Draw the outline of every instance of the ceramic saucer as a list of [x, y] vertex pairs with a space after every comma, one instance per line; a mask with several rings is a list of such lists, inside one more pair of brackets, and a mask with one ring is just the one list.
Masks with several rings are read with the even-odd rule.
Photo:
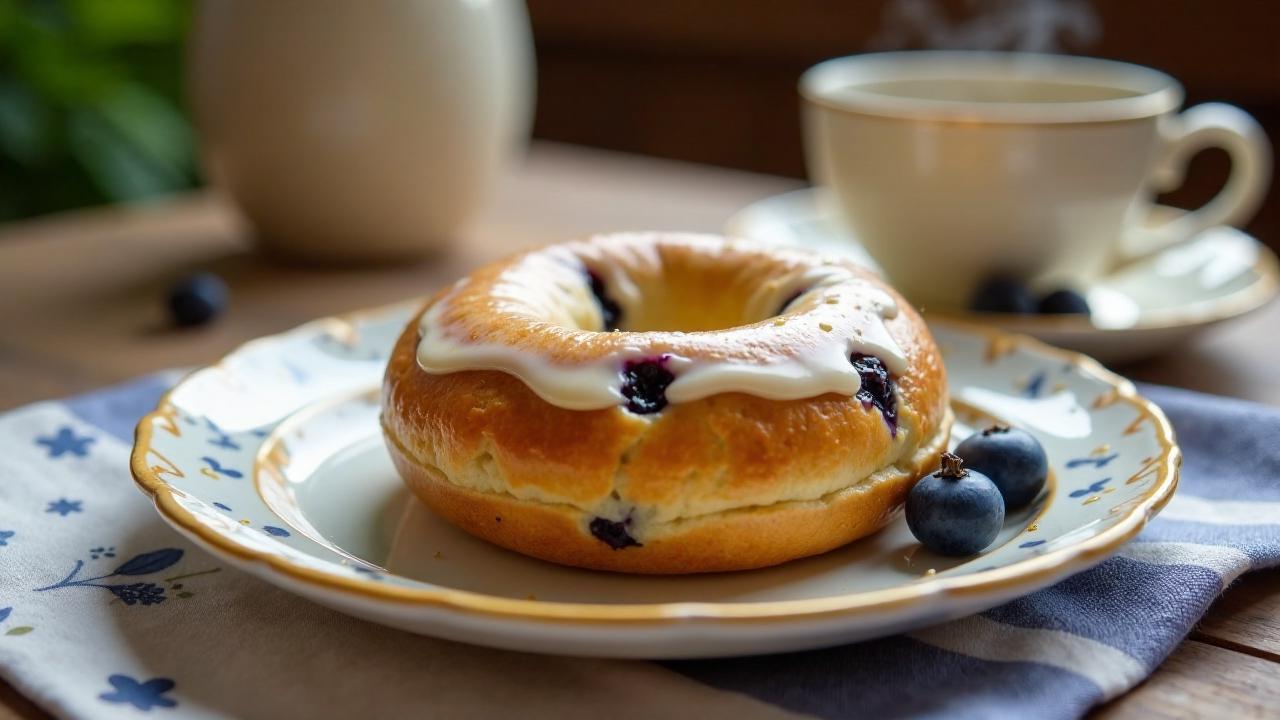
[[643, 577], [570, 569], [531, 559], [488, 545], [446, 525], [407, 494], [392, 467], [378, 431], [378, 390], [388, 351], [413, 310], [400, 306], [322, 320], [244, 345], [217, 364], [186, 377], [139, 426], [131, 464], [135, 479], [168, 523], [208, 551], [280, 588], [353, 615], [418, 633], [492, 646], [537, 652], [616, 657], [702, 657], [797, 650], [881, 636], [983, 610], [1088, 568], [1113, 553], [1170, 499], [1176, 484], [1179, 453], [1165, 417], [1127, 382], [1082, 356], [996, 332], [961, 326], [936, 327], [958, 417], [957, 438], [997, 418], [1026, 427], [1042, 440], [1053, 463], [1051, 488], [1031, 509], [1011, 515], [997, 543], [980, 556], [958, 560], [934, 556], [917, 546], [900, 518], [879, 534], [825, 555], [759, 571], [684, 577]]
[[[925, 308], [928, 318], [946, 316], [1033, 336], [1057, 346], [1084, 352], [1105, 362], [1116, 363], [1148, 357], [1169, 349], [1213, 325], [1247, 314], [1265, 305], [1280, 290], [1280, 266], [1274, 252], [1250, 236], [1234, 228], [1220, 227], [1208, 230], [1187, 243], [1144, 258], [1096, 282], [1085, 291], [1095, 315], [1089, 319], [1065, 316], [1019, 316], [973, 313], [946, 308]], [[727, 234], [781, 244], [801, 245], [853, 257], [871, 269], [877, 265], [842, 224], [832, 204], [820, 189], [809, 188], [765, 199], [737, 212], [727, 223]], [[1152, 219], [1158, 223], [1182, 211], [1160, 206]]]

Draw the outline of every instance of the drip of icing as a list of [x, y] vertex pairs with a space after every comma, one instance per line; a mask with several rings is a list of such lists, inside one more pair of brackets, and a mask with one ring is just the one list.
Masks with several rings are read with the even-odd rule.
[[[446, 295], [422, 316], [417, 357], [421, 367], [432, 374], [481, 369], [503, 371], [518, 378], [547, 403], [573, 410], [591, 410], [626, 404], [622, 391], [624, 366], [668, 355], [668, 367], [676, 377], [666, 389], [666, 399], [675, 404], [736, 391], [773, 400], [795, 400], [831, 393], [854, 396], [861, 387], [860, 376], [850, 361], [852, 354], [876, 355], [893, 374], [905, 372], [907, 360], [883, 322], [896, 316], [898, 307], [891, 296], [838, 265], [804, 265], [758, 288], [746, 299], [748, 315], [770, 317], [782, 300], [800, 293], [781, 317], [717, 332], [727, 342], [759, 343], [760, 334], [779, 331], [788, 324], [803, 324], [806, 330], [801, 343], [757, 362], [681, 356], [667, 348], [680, 333], [617, 332], [618, 346], [608, 357], [580, 362], [554, 362], [540, 354], [475, 337], [459, 338], [444, 320], [451, 295]], [[625, 267], [660, 268], [661, 260], [650, 244], [619, 241], [612, 245], [585, 243], [557, 246], [526, 255], [490, 288], [494, 309], [513, 311], [530, 320], [578, 330], [601, 328], [601, 311], [590, 291], [585, 268], [597, 273], [627, 314], [643, 300]], [[453, 287], [452, 294], [465, 286], [466, 279]], [[619, 253], [626, 253], [625, 262], [617, 262]]]
[[[429, 373], [446, 373], [468, 370], [497, 370], [516, 376], [548, 403], [571, 410], [599, 409], [622, 403], [620, 364], [604, 363], [558, 364], [518, 349], [478, 338], [460, 339], [449, 332], [443, 318], [451, 294], [466, 286], [468, 279], [464, 278], [453, 286], [451, 293], [431, 307], [420, 322], [420, 339], [417, 355], [419, 365]], [[563, 246], [553, 246], [524, 256], [517, 267], [496, 282], [490, 292], [495, 309], [504, 310], [514, 307], [528, 319], [571, 328], [599, 328], [603, 320], [600, 310], [584, 280], [583, 260]], [[621, 292], [610, 287], [625, 308], [639, 294], [628, 284], [620, 286]], [[530, 292], [527, 285], [508, 278], [530, 276], [537, 278], [538, 292]], [[606, 286], [616, 278], [616, 274], [603, 274]], [[629, 356], [640, 357], [644, 353], [638, 348]]]

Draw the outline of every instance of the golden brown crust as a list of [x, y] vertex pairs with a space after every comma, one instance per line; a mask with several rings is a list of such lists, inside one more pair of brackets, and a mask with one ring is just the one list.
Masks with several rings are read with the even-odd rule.
[[677, 523], [641, 546], [615, 550], [583, 531], [591, 517], [575, 507], [518, 500], [510, 495], [481, 492], [456, 486], [438, 472], [417, 463], [392, 441], [388, 443], [393, 461], [408, 486], [429, 509], [464, 531], [505, 548], [544, 560], [588, 569], [643, 574], [683, 574], [756, 569], [826, 552], [873, 533], [895, 518], [915, 480], [934, 466], [948, 439], [949, 416], [942, 430], [923, 447], [909, 465], [813, 501], [786, 502], [768, 506], [728, 511]]
[[[899, 313], [885, 325], [906, 356], [908, 370], [896, 377], [900, 428], [895, 439], [878, 411], [850, 397], [833, 394], [779, 402], [734, 392], [671, 405], [656, 415], [637, 416], [617, 406], [599, 410], [569, 410], [546, 403], [516, 377], [491, 369], [429, 374], [417, 366], [418, 320], [411, 322], [396, 344], [385, 375], [382, 423], [396, 463], [409, 486], [438, 513], [468, 531], [512, 549], [570, 565], [634, 572], [694, 572], [758, 567], [825, 551], [871, 532], [900, 504], [908, 488], [934, 461], [950, 429], [945, 374], [938, 351], [921, 318], [893, 291], [869, 274], [867, 280], [890, 293], [899, 304]], [[644, 546], [614, 550], [589, 534], [588, 523], [596, 516], [614, 520], [631, 516], [633, 533]], [[903, 470], [891, 481], [866, 480], [894, 464]]]

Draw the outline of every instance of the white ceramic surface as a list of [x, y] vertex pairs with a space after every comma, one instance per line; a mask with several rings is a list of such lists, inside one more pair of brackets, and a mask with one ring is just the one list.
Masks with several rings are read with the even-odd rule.
[[[1161, 251], [1100, 278], [1083, 288], [1095, 312], [1093, 318], [979, 314], [942, 306], [925, 306], [927, 316], [942, 316], [1030, 335], [1055, 345], [1086, 353], [1109, 364], [1134, 360], [1167, 351], [1210, 326], [1244, 315], [1265, 305], [1280, 291], [1280, 263], [1269, 248], [1237, 229], [1218, 226], [1202, 232], [1187, 243]], [[840, 218], [828, 193], [820, 189], [804, 189], [762, 200], [735, 214], [727, 223], [726, 234], [780, 244], [798, 245], [849, 256], [879, 272], [879, 267]], [[1154, 222], [1166, 222], [1182, 213], [1174, 208], [1159, 207], [1153, 212]]]
[[256, 229], [259, 242], [279, 253], [311, 260], [375, 260], [428, 254], [442, 247], [482, 204], [497, 174], [528, 136], [532, 114], [533, 56], [525, 6], [520, 0], [440, 0], [400, 2], [396, 0], [209, 0], [200, 4], [193, 29], [190, 67], [193, 105], [205, 163], [215, 182], [231, 195]]
[[[1270, 149], [1261, 127], [1239, 108], [1212, 102], [1176, 114], [1184, 93], [1176, 81], [1164, 73], [1126, 63], [1056, 55], [961, 52], [901, 52], [858, 55], [826, 61], [809, 70], [801, 80], [808, 165], [814, 182], [831, 188], [841, 213], [898, 288], [924, 303], [959, 305], [993, 269], [1051, 284], [1088, 281], [1110, 270], [1117, 263], [1177, 243], [1215, 225], [1239, 225], [1251, 217], [1266, 192], [1270, 175]], [[1219, 194], [1198, 210], [1158, 223], [1147, 222], [1155, 193], [1179, 186], [1189, 156], [1206, 147], [1223, 147], [1232, 157], [1232, 175]]]
[[419, 633], [493, 646], [550, 653], [629, 657], [696, 657], [796, 650], [880, 636], [988, 608], [1098, 563], [1139, 530], [1173, 493], [1179, 455], [1166, 419], [1125, 382], [1086, 359], [1024, 340], [954, 327], [937, 329], [961, 423], [982, 424], [995, 416], [1024, 426], [1043, 439], [1053, 463], [1052, 489], [1031, 509], [1011, 516], [1000, 539], [986, 554], [958, 561], [934, 556], [916, 546], [900, 519], [878, 535], [820, 557], [759, 571], [687, 577], [639, 577], [562, 568], [490, 546], [444, 524], [407, 495], [390, 465], [377, 428], [377, 392], [387, 352], [412, 310], [401, 306], [311, 323], [289, 332], [255, 341], [182, 381], [141, 424], [132, 460], [134, 476], [170, 524], [212, 553], [267, 581], [353, 615]]

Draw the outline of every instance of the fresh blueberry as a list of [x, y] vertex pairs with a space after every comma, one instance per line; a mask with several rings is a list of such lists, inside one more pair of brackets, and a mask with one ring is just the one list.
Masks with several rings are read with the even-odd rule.
[[860, 400], [865, 408], [876, 407], [881, 413], [892, 435], [896, 437], [897, 419], [896, 401], [894, 391], [895, 385], [888, 370], [880, 359], [875, 356], [856, 353], [849, 359], [860, 376], [861, 386], [855, 397]]
[[1036, 313], [1038, 305], [1035, 297], [1024, 284], [1013, 278], [998, 276], [989, 279], [980, 285], [971, 299], [971, 309], [978, 312], [1024, 314]]
[[990, 478], [999, 489], [1009, 509], [1018, 509], [1030, 503], [1043, 490], [1048, 474], [1048, 460], [1044, 449], [1034, 436], [1023, 430], [1001, 425], [996, 425], [974, 434], [959, 444], [954, 451], [969, 469], [980, 472]]
[[611, 331], [617, 329], [621, 320], [622, 311], [620, 305], [607, 295], [603, 281], [598, 274], [588, 271], [588, 278], [591, 292], [600, 306], [604, 331]]
[[637, 541], [629, 533], [630, 518], [622, 521], [614, 521], [601, 517], [595, 517], [589, 524], [589, 530], [594, 537], [608, 545], [615, 550], [619, 550], [629, 547], [642, 547], [642, 544]]
[[975, 554], [991, 544], [1002, 528], [1005, 514], [1005, 506], [999, 490], [992, 481], [980, 472], [964, 469], [962, 460], [956, 455], [943, 453], [942, 468], [920, 480], [909, 493], [906, 504], [906, 520], [913, 535], [928, 549], [941, 555], [960, 556]]
[[639, 414], [649, 414], [661, 411], [668, 403], [665, 393], [666, 389], [674, 379], [674, 375], [664, 367], [666, 357], [655, 360], [630, 361], [625, 364], [623, 371], [623, 385], [620, 392], [627, 400], [626, 406], [631, 412]]
[[227, 286], [218, 276], [210, 273], [199, 273], [183, 279], [171, 287], [167, 296], [167, 305], [173, 322], [180, 326], [195, 326], [207, 323], [215, 318], [226, 308], [228, 291]]
[[1040, 300], [1038, 311], [1042, 314], [1090, 315], [1091, 309], [1087, 301], [1080, 293], [1067, 289], [1060, 289], [1050, 293]]

